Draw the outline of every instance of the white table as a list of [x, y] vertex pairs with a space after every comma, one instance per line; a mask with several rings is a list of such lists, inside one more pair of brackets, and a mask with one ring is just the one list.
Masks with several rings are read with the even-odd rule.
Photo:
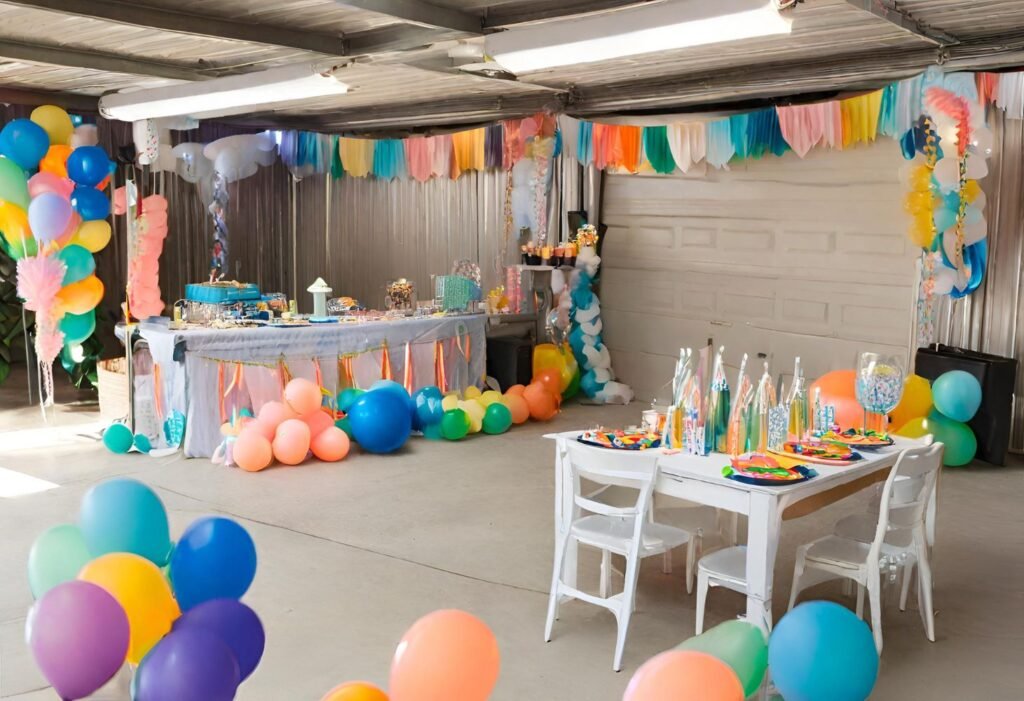
[[[746, 618], [766, 631], [770, 630], [774, 568], [783, 515], [789, 518], [806, 514], [885, 479], [901, 450], [919, 443], [897, 437], [895, 446], [875, 451], [862, 451], [864, 459], [848, 466], [813, 466], [819, 475], [808, 481], [788, 486], [772, 487], [748, 485], [722, 476], [722, 468], [730, 463], [728, 456], [716, 453], [705, 456], [681, 454], [661, 454], [659, 461], [659, 477], [654, 489], [658, 493], [746, 515], [748, 519], [747, 540], [747, 599]], [[544, 436], [557, 442], [555, 468], [556, 476], [555, 523], [557, 541], [571, 525], [573, 513], [573, 484], [568, 460], [563, 458], [565, 441], [575, 441], [582, 431], [572, 431]], [[575, 586], [577, 555], [575, 542], [570, 539], [570, 549], [566, 554], [565, 579], [571, 586]], [[594, 448], [614, 453], [624, 461], [634, 460], [640, 452]]]

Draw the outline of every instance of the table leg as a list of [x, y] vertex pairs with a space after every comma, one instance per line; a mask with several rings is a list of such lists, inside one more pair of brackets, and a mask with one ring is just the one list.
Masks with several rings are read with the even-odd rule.
[[772, 623], [772, 588], [775, 558], [778, 546], [781, 524], [781, 514], [777, 498], [771, 495], [757, 492], [751, 492], [748, 520], [747, 553], [746, 557], [747, 601], [746, 617], [748, 621], [762, 628], [767, 634], [770, 630]]

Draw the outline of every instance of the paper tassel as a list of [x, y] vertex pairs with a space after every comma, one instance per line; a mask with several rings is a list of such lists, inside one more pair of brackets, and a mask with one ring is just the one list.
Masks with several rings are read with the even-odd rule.
[[736, 152], [732, 142], [731, 133], [731, 121], [726, 118], [710, 122], [707, 126], [707, 160], [710, 165], [716, 168], [723, 168], [733, 158]]
[[448, 384], [446, 376], [443, 342], [440, 339], [435, 342], [434, 355], [435, 384], [443, 394], [448, 392]]
[[407, 342], [405, 347], [405, 351], [403, 379], [403, 385], [406, 391], [412, 396], [414, 389], [413, 362], [411, 343]]
[[654, 126], [652, 127], [644, 127], [643, 134], [643, 145], [646, 158], [655, 172], [663, 174], [672, 173], [677, 166], [670, 149], [666, 126]]
[[381, 372], [381, 379], [388, 380], [393, 380], [393, 375], [387, 342], [385, 342], [382, 347]]

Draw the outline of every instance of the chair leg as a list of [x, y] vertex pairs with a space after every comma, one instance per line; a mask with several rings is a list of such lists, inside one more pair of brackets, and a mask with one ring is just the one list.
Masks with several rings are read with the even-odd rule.
[[804, 574], [805, 564], [805, 553], [802, 549], [797, 551], [796, 563], [795, 563], [793, 580], [791, 588], [791, 594], [787, 611], [792, 610], [795, 605], [798, 596], [802, 588], [802, 579]]
[[857, 617], [862, 620], [864, 619], [864, 609], [865, 587], [857, 583], [857, 589], [856, 612]]
[[911, 578], [913, 578], [915, 566], [913, 560], [903, 565], [901, 574], [902, 578], [901, 587], [901, 592], [899, 606], [899, 610], [902, 612], [906, 610]]
[[709, 578], [707, 573], [703, 571], [699, 571], [697, 577], [696, 621], [695, 627], [696, 635], [700, 635], [703, 631], [706, 601], [709, 587]]
[[854, 581], [848, 578], [844, 578], [843, 583], [843, 595], [849, 597], [853, 596], [853, 587]]
[[868, 591], [869, 603], [871, 611], [871, 623], [872, 631], [878, 654], [880, 655], [883, 647], [881, 613], [881, 607], [880, 576], [877, 570], [870, 568], [868, 574], [867, 587]]
[[694, 582], [694, 572], [696, 556], [696, 551], [699, 549], [701, 542], [700, 536], [695, 536], [690, 539], [687, 545], [686, 576], [686, 583], [687, 595], [692, 594]]
[[664, 552], [662, 556], [662, 572], [667, 575], [672, 574], [672, 567], [673, 563], [672, 558], [672, 550], [670, 549]]
[[620, 608], [617, 615], [617, 636], [615, 654], [613, 662], [613, 670], [617, 672], [621, 670], [625, 642], [631, 615], [634, 609], [636, 589], [638, 575], [639, 553], [632, 552], [627, 554], [627, 562], [623, 595]]
[[918, 541], [917, 546], [919, 557], [918, 562], [919, 604], [924, 622], [927, 636], [930, 642], [935, 642], [935, 636], [933, 598], [933, 585], [930, 559], [927, 550], [927, 544], [923, 536]]
[[565, 553], [568, 546], [569, 535], [568, 534], [556, 544], [556, 548], [552, 579], [545, 630], [545, 641], [550, 642], [552, 635], [553, 623], [557, 618], [560, 593], [560, 586]]
[[611, 562], [610, 551], [606, 550], [602, 550], [602, 556], [600, 572], [600, 576], [599, 593], [602, 598], [608, 598], [611, 587]]

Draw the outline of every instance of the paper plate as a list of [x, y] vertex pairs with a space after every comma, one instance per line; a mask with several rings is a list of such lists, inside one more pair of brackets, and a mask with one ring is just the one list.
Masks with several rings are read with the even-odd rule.
[[821, 441], [840, 443], [849, 447], [867, 450], [872, 450], [892, 446], [895, 441], [887, 434], [882, 434], [872, 431], [865, 433], [860, 430], [851, 428], [841, 432], [829, 431], [821, 436]]
[[850, 465], [862, 459], [861, 455], [844, 444], [831, 442], [815, 441], [787, 441], [780, 450], [769, 450], [770, 454], [778, 459], [783, 466], [792, 466], [796, 464], [807, 463], [838, 466]]

